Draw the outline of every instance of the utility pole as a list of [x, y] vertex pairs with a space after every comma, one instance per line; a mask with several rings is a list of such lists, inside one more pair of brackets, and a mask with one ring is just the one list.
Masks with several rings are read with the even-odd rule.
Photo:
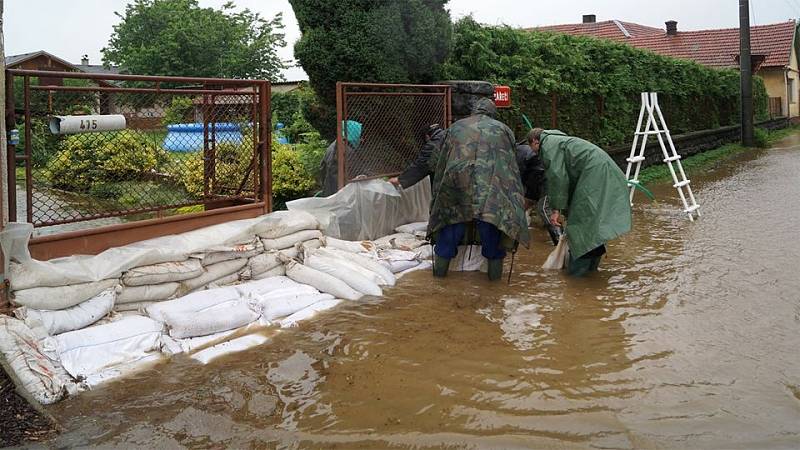
[[742, 144], [747, 147], [752, 147], [754, 144], [753, 103], [752, 90], [752, 72], [750, 38], [749, 7], [749, 0], [739, 0], [740, 32], [740, 57], [741, 105], [741, 132]]

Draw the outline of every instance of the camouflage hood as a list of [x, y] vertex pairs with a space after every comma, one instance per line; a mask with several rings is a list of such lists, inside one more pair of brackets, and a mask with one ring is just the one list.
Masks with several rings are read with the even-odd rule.
[[485, 115], [494, 118], [496, 115], [496, 105], [490, 98], [482, 97], [476, 101], [472, 108], [471, 115]]
[[486, 101], [478, 101], [473, 110], [478, 113], [456, 122], [449, 129], [435, 161], [434, 191], [428, 233], [432, 235], [447, 225], [479, 219], [494, 225], [509, 237], [527, 246], [529, 237], [523, 203], [523, 191], [516, 159], [514, 134], [506, 125], [488, 116], [496, 110], [490, 99], [481, 99]]

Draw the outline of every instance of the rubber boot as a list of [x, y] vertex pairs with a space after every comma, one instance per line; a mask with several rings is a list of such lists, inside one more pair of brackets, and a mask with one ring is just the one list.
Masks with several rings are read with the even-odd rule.
[[494, 281], [498, 280], [502, 278], [503, 270], [503, 259], [489, 259], [488, 262], [488, 276], [490, 281]]
[[450, 259], [444, 258], [434, 254], [433, 276], [442, 278], [447, 276], [450, 263]]

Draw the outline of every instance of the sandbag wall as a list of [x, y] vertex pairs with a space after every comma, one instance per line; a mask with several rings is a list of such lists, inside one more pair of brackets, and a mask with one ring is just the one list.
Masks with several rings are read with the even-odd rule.
[[398, 228], [402, 232], [373, 241], [350, 242], [324, 236], [316, 218], [305, 211], [282, 211], [255, 218], [112, 249], [92, 257], [74, 257], [46, 262], [36, 261], [17, 249], [27, 245], [4, 245], [12, 258], [9, 270], [15, 318], [0, 315], [0, 350], [27, 390], [41, 403], [50, 403], [169, 354], [188, 353], [203, 364], [221, 354], [260, 344], [269, 339], [258, 331], [271, 324], [287, 327], [346, 300], [357, 300], [366, 295], [379, 295], [402, 273], [429, 267], [431, 248], [422, 238], [426, 223], [417, 223]]

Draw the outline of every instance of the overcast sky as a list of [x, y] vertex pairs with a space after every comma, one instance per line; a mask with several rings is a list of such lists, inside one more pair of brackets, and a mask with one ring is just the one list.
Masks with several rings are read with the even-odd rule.
[[[738, 2], [734, 0], [662, 0], [658, 1], [628, 0], [534, 0], [525, 5], [519, 0], [450, 0], [448, 7], [454, 20], [471, 13], [480, 23], [528, 27], [542, 25], [580, 22], [583, 14], [596, 14], [598, 21], [615, 19], [662, 27], [666, 20], [677, 20], [679, 29], [692, 30], [738, 26]], [[101, 49], [107, 44], [113, 25], [120, 22], [114, 11], [123, 12], [128, 0], [5, 0], [4, 22], [5, 54], [9, 55], [44, 50], [71, 62], [78, 63], [84, 53], [88, 55], [92, 64], [101, 64]], [[293, 60], [293, 43], [301, 36], [289, 0], [233, 0], [237, 6], [259, 12], [268, 18], [282, 11], [288, 45], [280, 52], [282, 59]], [[800, 17], [800, 0], [751, 0], [751, 24], [776, 23]], [[301, 68], [292, 68], [283, 73], [288, 80], [308, 79]], [[228, 0], [199, 0], [202, 6], [218, 7]]]

